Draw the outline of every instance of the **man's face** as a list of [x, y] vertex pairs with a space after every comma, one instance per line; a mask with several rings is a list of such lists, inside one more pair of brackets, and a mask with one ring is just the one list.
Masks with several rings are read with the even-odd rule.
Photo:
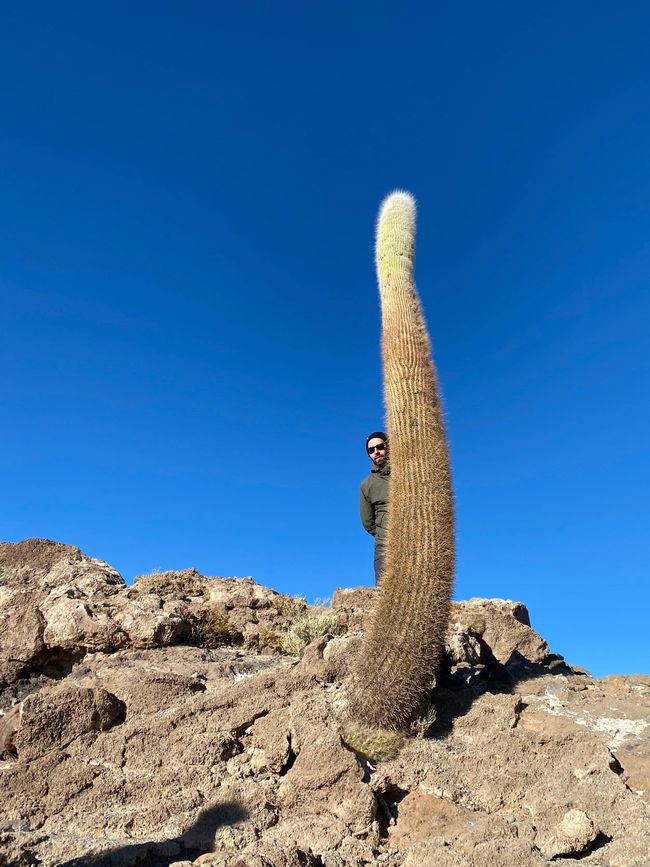
[[386, 463], [388, 452], [387, 444], [380, 438], [373, 438], [368, 442], [367, 449], [369, 455], [374, 464], [381, 467]]

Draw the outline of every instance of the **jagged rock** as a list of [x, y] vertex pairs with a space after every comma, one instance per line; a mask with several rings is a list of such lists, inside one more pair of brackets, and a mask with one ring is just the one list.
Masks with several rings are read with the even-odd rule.
[[350, 672], [350, 664], [355, 655], [359, 650], [361, 645], [362, 637], [361, 633], [349, 633], [344, 635], [331, 638], [327, 643], [323, 649], [322, 655], [328, 672], [331, 672], [334, 678], [342, 679]]
[[16, 735], [20, 727], [21, 718], [22, 704], [18, 704], [7, 711], [0, 719], [0, 759], [5, 759], [16, 756]]
[[[362, 638], [362, 623], [375, 589], [337, 590], [332, 603], [338, 634], [318, 637], [298, 658], [263, 651], [297, 613], [312, 609], [245, 579], [205, 578], [194, 570], [150, 576], [129, 588], [111, 567], [72, 548], [38, 539], [0, 547], [0, 671], [7, 687], [0, 694], [0, 785], [4, 794], [0, 828], [0, 863], [49, 867], [129, 867], [137, 864], [217, 867], [361, 867], [372, 863], [392, 867], [523, 867], [580, 860], [594, 867], [647, 867], [650, 842], [648, 759], [650, 752], [650, 678], [638, 675], [596, 679], [564, 664], [530, 626], [524, 605], [500, 599], [454, 603], [448, 640], [448, 670], [431, 692], [434, 712], [418, 737], [408, 737], [397, 758], [374, 766], [356, 757], [341, 741], [338, 716], [344, 704], [342, 680]], [[200, 641], [201, 612], [220, 610], [243, 645], [214, 647]]]
[[520, 724], [529, 731], [563, 734], [586, 729], [601, 733], [608, 743], [613, 770], [620, 774], [626, 785], [650, 804], [650, 677], [638, 675], [606, 677], [596, 681], [586, 677], [575, 678], [557, 677], [551, 683], [528, 681], [524, 699], [527, 705]]
[[342, 821], [340, 825], [333, 825], [332, 848], [336, 848], [347, 835], [361, 832], [372, 824], [375, 814], [375, 802], [369, 787], [363, 783], [363, 772], [354, 755], [343, 744], [336, 724], [322, 693], [308, 696], [297, 695], [291, 704], [290, 727], [292, 749], [296, 756], [290, 772], [284, 775], [277, 790], [278, 802], [288, 816], [303, 817], [328, 813]]
[[127, 643], [127, 637], [111, 617], [109, 599], [125, 587], [124, 579], [111, 567], [102, 561], [87, 557], [77, 548], [39, 539], [30, 539], [14, 545], [7, 543], [0, 544], [0, 684], [10, 683], [24, 672], [46, 665], [48, 656], [78, 657], [89, 650], [114, 650]]
[[470, 666], [480, 664], [484, 656], [482, 643], [479, 635], [473, 633], [472, 629], [457, 621], [452, 620], [449, 625], [445, 646], [451, 665], [459, 665], [466, 664]]
[[263, 842], [250, 845], [236, 860], [221, 853], [210, 853], [200, 856], [193, 864], [203, 867], [319, 867], [321, 861], [315, 857], [311, 851], [304, 851], [289, 845], [277, 844]]
[[290, 716], [289, 708], [284, 707], [271, 712], [267, 715], [255, 721], [252, 727], [251, 736], [251, 768], [256, 772], [267, 770], [274, 773], [281, 774], [287, 770], [290, 757], [295, 757], [291, 747]]
[[409, 851], [405, 860], [401, 863], [406, 867], [496, 867], [541, 867], [548, 863], [531, 844], [524, 840], [518, 839], [516, 827], [497, 817], [478, 815], [466, 832], [451, 840], [439, 837], [418, 845]]
[[[278, 648], [283, 633], [298, 610], [308, 608], [304, 602], [283, 596], [246, 578], [206, 578], [193, 569], [147, 576], [128, 589], [119, 573], [103, 561], [88, 557], [75, 547], [41, 539], [31, 539], [16, 544], [0, 543], [0, 688], [40, 672], [50, 673], [68, 669], [85, 654], [97, 652], [111, 653], [124, 648], [152, 648], [180, 643], [239, 642], [252, 649]], [[228, 636], [203, 635], [207, 616], [215, 611], [222, 620]]]
[[467, 601], [455, 603], [451, 618], [471, 635], [480, 637], [492, 656], [500, 663], [506, 666], [522, 659], [531, 663], [542, 663], [550, 653], [546, 641], [531, 628], [529, 615], [525, 604], [509, 600], [472, 598]]
[[636, 737], [631, 737], [626, 744], [624, 739], [620, 744], [612, 748], [612, 753], [623, 773], [626, 784], [640, 796], [650, 803], [650, 739], [640, 739]]
[[399, 821], [388, 828], [390, 842], [399, 849], [410, 849], [421, 843], [430, 843], [435, 838], [441, 838], [449, 844], [474, 824], [476, 817], [475, 813], [471, 810], [456, 804], [451, 800], [425, 792], [418, 787], [400, 801], [395, 812], [398, 813]]
[[190, 640], [193, 633], [192, 617], [189, 606], [181, 602], [165, 603], [158, 595], [145, 593], [130, 593], [127, 602], [115, 610], [113, 615], [119, 623], [124, 634], [128, 636], [128, 644], [136, 648], [161, 647]]
[[339, 622], [346, 632], [361, 632], [363, 628], [364, 617], [372, 602], [375, 590], [368, 587], [357, 587], [353, 588], [338, 588], [332, 596], [331, 604], [332, 610], [336, 612]]
[[80, 736], [92, 732], [103, 732], [109, 729], [125, 710], [124, 704], [112, 694], [101, 688], [90, 688], [64, 684], [52, 689], [44, 689], [26, 698], [20, 711], [20, 725], [14, 739], [19, 758], [29, 761], [39, 757], [54, 749], [61, 750]]

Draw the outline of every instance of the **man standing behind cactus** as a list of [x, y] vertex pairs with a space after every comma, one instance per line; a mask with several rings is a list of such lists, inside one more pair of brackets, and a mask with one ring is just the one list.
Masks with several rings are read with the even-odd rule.
[[370, 474], [362, 481], [360, 489], [360, 511], [362, 523], [366, 531], [375, 537], [375, 544], [374, 567], [376, 584], [380, 578], [384, 565], [384, 551], [388, 514], [388, 502], [390, 469], [388, 447], [388, 438], [385, 432], [377, 431], [369, 435], [366, 440], [366, 450], [373, 464]]

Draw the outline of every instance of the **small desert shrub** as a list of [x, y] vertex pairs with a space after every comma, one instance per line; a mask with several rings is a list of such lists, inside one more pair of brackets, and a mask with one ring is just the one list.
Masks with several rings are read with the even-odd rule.
[[303, 648], [313, 640], [323, 635], [337, 631], [337, 620], [335, 615], [325, 612], [318, 613], [305, 613], [294, 621], [282, 639], [282, 650], [291, 655], [299, 655]]
[[283, 653], [283, 635], [277, 631], [263, 626], [259, 631], [258, 638], [258, 645], [260, 649], [270, 650], [275, 653]]
[[283, 594], [279, 594], [272, 598], [270, 603], [272, 607], [276, 609], [284, 619], [292, 622], [305, 614], [307, 607], [306, 599], [302, 596], [295, 596]]
[[153, 572], [146, 575], [136, 576], [133, 588], [144, 593], [156, 594], [165, 599], [182, 599], [197, 596], [204, 596], [207, 588], [204, 580], [196, 570], [190, 569], [182, 571]]
[[242, 643], [243, 636], [231, 623], [223, 610], [214, 606], [208, 606], [199, 613], [196, 624], [196, 635], [197, 643], [205, 647], [209, 648]]

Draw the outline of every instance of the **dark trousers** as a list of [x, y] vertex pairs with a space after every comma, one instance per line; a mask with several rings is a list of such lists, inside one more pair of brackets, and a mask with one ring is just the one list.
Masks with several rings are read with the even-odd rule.
[[374, 559], [375, 583], [377, 584], [384, 570], [385, 556], [385, 550], [384, 546], [376, 544], [375, 548]]

